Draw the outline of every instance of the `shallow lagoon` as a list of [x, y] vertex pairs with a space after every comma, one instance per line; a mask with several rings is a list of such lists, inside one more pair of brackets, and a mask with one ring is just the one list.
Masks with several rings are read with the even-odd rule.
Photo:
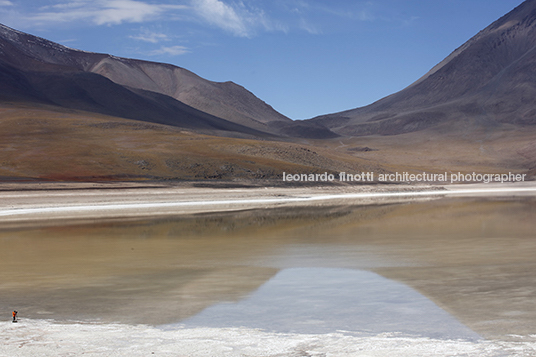
[[4, 229], [0, 233], [0, 307], [7, 320], [12, 309], [18, 309], [21, 319], [52, 319], [58, 322], [84, 322], [146, 324], [165, 331], [188, 328], [235, 328], [260, 329], [268, 333], [316, 334], [338, 333], [371, 336], [387, 333], [420, 338], [477, 340], [483, 338], [516, 341], [532, 341], [536, 332], [536, 307], [533, 302], [536, 291], [536, 201], [532, 199], [503, 199], [490, 200], [474, 199], [447, 199], [401, 204], [242, 211], [222, 214], [206, 214], [151, 220], [103, 221]]

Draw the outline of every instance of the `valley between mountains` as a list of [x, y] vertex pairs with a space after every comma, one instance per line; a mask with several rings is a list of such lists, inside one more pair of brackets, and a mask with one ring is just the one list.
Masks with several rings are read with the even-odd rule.
[[533, 179], [536, 170], [536, 0], [528, 0], [477, 34], [410, 86], [368, 106], [300, 121], [287, 118], [243, 87], [232, 82], [213, 82], [202, 78], [186, 69], [167, 64], [130, 59], [72, 49], [0, 24], [0, 180], [5, 181], [52, 180], [56, 181], [149, 180], [281, 180], [282, 173], [442, 172], [522, 173]]

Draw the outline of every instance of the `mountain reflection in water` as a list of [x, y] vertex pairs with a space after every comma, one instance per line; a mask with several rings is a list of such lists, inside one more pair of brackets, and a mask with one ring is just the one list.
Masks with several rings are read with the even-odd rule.
[[[343, 312], [350, 309], [364, 320], [354, 325], [356, 330], [391, 331], [423, 333], [413, 323], [421, 313], [439, 321], [455, 318], [483, 337], [502, 337], [512, 334], [527, 335], [536, 333], [536, 308], [531, 300], [536, 294], [536, 239], [536, 200], [527, 198], [519, 200], [447, 199], [406, 204], [389, 204], [377, 206], [256, 210], [218, 214], [197, 215], [150, 220], [80, 222], [76, 224], [9, 228], [0, 229], [0, 308], [8, 312], [16, 307], [22, 317], [151, 324], [158, 325], [190, 321], [224, 305], [240, 307], [258, 299], [270, 288], [284, 289], [277, 282], [293, 278], [297, 283], [284, 288], [289, 300], [309, 298], [322, 306], [321, 295], [329, 302], [339, 301], [317, 317], [308, 315], [307, 309], [296, 303], [291, 314], [294, 326], [278, 322], [287, 329], [351, 329], [353, 325]], [[368, 302], [358, 301], [359, 278], [375, 280], [384, 289], [366, 293]], [[389, 300], [389, 288], [408, 289], [416, 294], [411, 299]], [[458, 327], [442, 329], [431, 323], [426, 326], [428, 333], [464, 335]], [[389, 306], [399, 308], [400, 318], [395, 322], [377, 317]], [[328, 283], [326, 277], [336, 271], [353, 283]], [[318, 276], [318, 281], [299, 280], [296, 274], [305, 274], [310, 278], [311, 271]], [[258, 326], [272, 328], [269, 322], [257, 315]], [[403, 305], [415, 297], [419, 303]], [[277, 310], [279, 305], [265, 307]]]
[[392, 332], [435, 338], [468, 339], [480, 338], [473, 332], [421, 294], [403, 284], [392, 281], [372, 272], [347, 269], [321, 268], [290, 268], [281, 271], [249, 297], [237, 303], [220, 303], [208, 308], [201, 313], [180, 323], [179, 326], [192, 327], [236, 327], [259, 328], [269, 331], [289, 333], [325, 334], [342, 330], [365, 333], [373, 335]]

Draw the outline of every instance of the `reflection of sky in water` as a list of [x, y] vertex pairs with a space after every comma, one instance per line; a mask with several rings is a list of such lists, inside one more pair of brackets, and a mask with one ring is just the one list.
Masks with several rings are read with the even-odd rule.
[[372, 272], [346, 269], [308, 268], [292, 268], [283, 270], [247, 298], [236, 303], [221, 303], [211, 306], [192, 318], [182, 321], [179, 325], [190, 327], [240, 327], [259, 328], [274, 332], [315, 333], [327, 333], [343, 330], [375, 334], [387, 332], [395, 332], [439, 338], [479, 338], [479, 336], [418, 292], [400, 283], [392, 281]]

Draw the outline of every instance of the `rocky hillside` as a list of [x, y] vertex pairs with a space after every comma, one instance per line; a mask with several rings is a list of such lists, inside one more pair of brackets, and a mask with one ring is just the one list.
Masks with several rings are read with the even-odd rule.
[[359, 136], [375, 134], [392, 135], [422, 130], [431, 127], [448, 124], [455, 128], [470, 122], [490, 128], [503, 124], [520, 125], [536, 125], [536, 0], [528, 0], [509, 13], [493, 23], [461, 46], [417, 81], [403, 90], [380, 100], [368, 106], [314, 118], [311, 121], [329, 128], [339, 134], [349, 136]]
[[15, 30], [0, 24], [0, 102], [9, 101], [55, 105], [61, 107], [193, 129], [209, 131], [218, 135], [242, 135], [264, 136], [268, 135], [307, 137], [330, 137], [337, 136], [324, 127], [313, 123], [297, 124], [277, 111], [244, 88], [232, 82], [219, 83], [206, 80], [187, 70], [173, 65], [116, 57], [111, 55], [75, 50], [47, 40]]

